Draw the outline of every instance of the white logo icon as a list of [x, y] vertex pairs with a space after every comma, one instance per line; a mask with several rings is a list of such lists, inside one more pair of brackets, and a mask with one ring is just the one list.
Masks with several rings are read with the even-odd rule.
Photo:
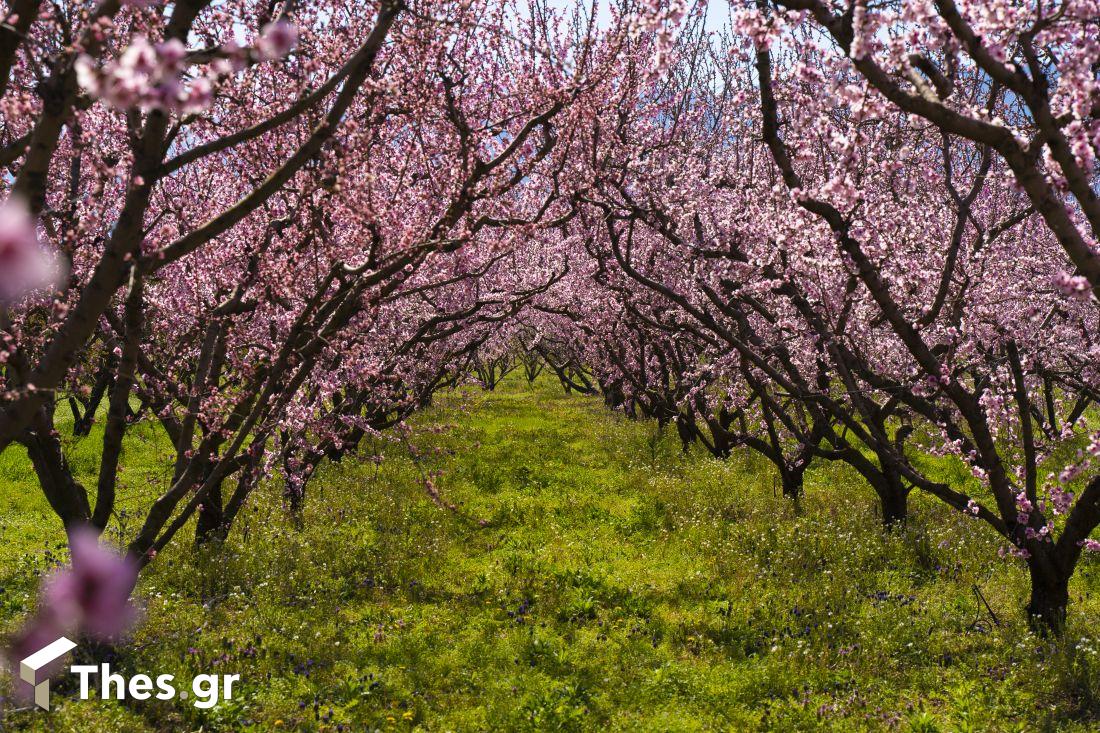
[[49, 678], [51, 672], [56, 671], [57, 665], [54, 663], [77, 646], [74, 642], [65, 637], [60, 637], [20, 662], [20, 679], [33, 688], [35, 705], [45, 710], [49, 710], [50, 695]]

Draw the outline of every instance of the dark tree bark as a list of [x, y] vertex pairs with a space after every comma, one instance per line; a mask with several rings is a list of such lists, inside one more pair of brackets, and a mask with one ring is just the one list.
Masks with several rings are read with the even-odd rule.
[[[104, 397], [113, 384], [116, 365], [117, 360], [111, 351], [105, 359], [97, 374], [96, 379], [87, 400], [82, 403], [74, 397], [70, 397], [70, 406], [74, 415], [73, 436], [82, 437], [88, 436], [95, 421], [95, 417]], [[109, 343], [105, 348], [113, 348], [113, 343]]]
[[888, 481], [886, 485], [888, 488], [878, 494], [880, 499], [883, 525], [888, 528], [899, 526], [905, 523], [907, 516], [907, 508], [908, 490], [901, 486], [900, 482]]
[[34, 425], [40, 425], [43, 421], [36, 418], [31, 430], [25, 431], [17, 439], [25, 447], [43, 491], [51, 507], [61, 520], [67, 532], [90, 521], [92, 512], [85, 487], [76, 480], [56, 434], [34, 430]]
[[[195, 542], [199, 545], [207, 544], [212, 540], [217, 539], [224, 522], [222, 487], [222, 481], [218, 480], [211, 483], [198, 513], [196, 524]], [[203, 484], [208, 480], [210, 473], [209, 467], [203, 478]]]
[[1049, 558], [1032, 556], [1028, 561], [1031, 589], [1027, 611], [1032, 628], [1041, 634], [1062, 632], [1065, 625], [1069, 600], [1069, 575], [1063, 572], [1052, 563]]
[[802, 466], [790, 469], [785, 466], [780, 469], [780, 476], [782, 493], [786, 498], [794, 500], [801, 498], [804, 492], [804, 476], [806, 467]]

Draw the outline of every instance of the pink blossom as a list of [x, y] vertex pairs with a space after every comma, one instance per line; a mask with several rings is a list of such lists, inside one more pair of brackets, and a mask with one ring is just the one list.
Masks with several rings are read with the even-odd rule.
[[48, 577], [43, 586], [43, 605], [46, 616], [58, 627], [64, 629], [77, 629], [101, 639], [115, 638], [131, 624], [136, 614], [128, 599], [137, 579], [137, 565], [132, 561], [101, 545], [96, 532], [89, 528], [73, 530], [70, 539], [72, 565]]
[[267, 60], [273, 60], [285, 57], [297, 45], [298, 35], [298, 28], [284, 18], [266, 25], [262, 30], [260, 38], [257, 42], [256, 47], [261, 57]]
[[174, 67], [178, 68], [181, 63], [186, 57], [187, 53], [186, 48], [179, 39], [174, 38], [160, 43], [156, 46], [156, 51], [161, 63], [168, 67]]
[[119, 60], [119, 67], [127, 73], [151, 74], [158, 68], [158, 58], [157, 50], [152, 47], [144, 37], [137, 37], [123, 53]]
[[188, 111], [198, 111], [209, 107], [213, 100], [213, 86], [209, 80], [205, 78], [198, 78], [192, 82], [186, 96], [185, 109]]
[[221, 51], [225, 56], [218, 59], [212, 64], [212, 68], [215, 73], [221, 75], [229, 74], [241, 71], [245, 67], [246, 59], [246, 52], [232, 39], [223, 44]]
[[1053, 281], [1055, 285], [1064, 296], [1081, 300], [1088, 300], [1091, 290], [1088, 280], [1084, 277], [1079, 275], [1072, 275], [1062, 272], [1054, 276]]
[[39, 240], [34, 220], [21, 202], [10, 199], [0, 206], [0, 304], [11, 304], [33, 291], [53, 285], [57, 274], [56, 263]]
[[[55, 572], [44, 580], [38, 611], [10, 641], [4, 655], [10, 664], [16, 664], [30, 654], [64, 635], [87, 635], [100, 640], [113, 640], [126, 630], [135, 619], [136, 613], [129, 599], [137, 578], [137, 564], [130, 559], [122, 557], [101, 545], [96, 530], [86, 527], [73, 530], [70, 534], [71, 566]], [[17, 694], [28, 699], [33, 690], [27, 684], [17, 684]]]
[[1059, 515], [1066, 514], [1072, 506], [1074, 498], [1074, 494], [1065, 490], [1058, 486], [1053, 486], [1050, 491], [1054, 514]]
[[76, 75], [78, 85], [90, 95], [96, 97], [101, 96], [102, 92], [102, 86], [100, 77], [94, 61], [90, 56], [84, 55], [80, 55], [74, 63], [74, 68]]
[[114, 108], [122, 110], [135, 108], [195, 112], [209, 106], [213, 98], [213, 84], [208, 78], [198, 77], [187, 84], [183, 78], [187, 49], [181, 41], [173, 39], [152, 45], [143, 37], [139, 36], [134, 38], [117, 61], [108, 61], [100, 67], [88, 56], [78, 58], [75, 65], [79, 85], [92, 97], [101, 98]]

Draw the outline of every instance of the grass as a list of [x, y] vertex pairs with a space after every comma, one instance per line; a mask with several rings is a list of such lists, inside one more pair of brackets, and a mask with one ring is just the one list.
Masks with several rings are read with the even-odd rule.
[[[844, 467], [827, 464], [811, 470], [800, 507], [776, 495], [770, 469], [745, 454], [723, 462], [679, 450], [675, 436], [606, 412], [597, 401], [564, 395], [550, 380], [530, 386], [513, 377], [491, 394], [472, 390], [443, 396], [402, 434], [364, 446], [364, 459], [326, 467], [310, 486], [304, 529], [296, 530], [281, 506], [278, 485], [264, 487], [224, 547], [197, 551], [183, 536], [144, 573], [138, 590], [146, 615], [130, 643], [110, 651], [113, 666], [130, 674], [228, 672], [243, 676], [235, 699], [204, 712], [183, 701], [131, 703], [74, 700], [71, 682], [62, 681], [53, 713], [18, 712], [2, 720], [0, 728], [64, 731], [220, 730], [818, 730], [986, 731], [1094, 730], [1100, 717], [1099, 562], [1085, 560], [1072, 587], [1071, 623], [1064, 642], [1031, 636], [1022, 613], [1028, 581], [1019, 561], [997, 559], [997, 543], [983, 525], [916, 496], [907, 528], [885, 535], [876, 522], [872, 492]], [[12, 629], [33, 606], [38, 574], [59, 560], [61, 534], [19, 457], [10, 451], [0, 459], [0, 493], [7, 508], [0, 520], [0, 624]], [[164, 446], [151, 431], [127, 446], [130, 501], [136, 509], [163, 471]]]

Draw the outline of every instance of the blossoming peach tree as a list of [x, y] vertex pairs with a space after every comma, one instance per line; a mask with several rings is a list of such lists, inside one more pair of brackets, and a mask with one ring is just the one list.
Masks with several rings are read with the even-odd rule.
[[[1089, 465], [1100, 449], [1096, 434], [1089, 435], [1084, 410], [1096, 397], [1096, 295], [1100, 282], [1095, 157], [1100, 129], [1095, 63], [1097, 6], [1094, 2], [966, 3], [934, 2], [828, 5], [819, 2], [759, 3], [738, 19], [753, 34], [763, 136], [784, 188], [859, 283], [876, 319], [885, 326], [911, 377], [926, 381], [899, 393], [899, 399], [942, 435], [940, 449], [965, 459], [988, 492], [986, 497], [946, 497], [949, 502], [985, 521], [1011, 543], [1011, 551], [1026, 560], [1033, 584], [1029, 611], [1049, 627], [1062, 624], [1068, 599], [1068, 583], [1083, 549], [1097, 547], [1090, 534], [1100, 522], [1100, 481]], [[951, 215], [933, 235], [919, 221], [943, 201]], [[810, 86], [823, 79], [835, 80], [829, 94], [810, 94]], [[1080, 445], [1080, 453], [1066, 461], [1060, 446]], [[820, 28], [831, 42], [814, 42]]]
[[[905, 519], [907, 494], [917, 488], [988, 524], [1026, 565], [1033, 581], [1029, 611], [1041, 626], [1058, 628], [1065, 618], [1070, 578], [1100, 519], [1100, 482], [1092, 466], [1100, 441], [1087, 422], [1097, 391], [1094, 209], [1097, 131], [1094, 4], [889, 3], [748, 3], [736, 8], [727, 34], [702, 33], [693, 13], [673, 42], [637, 38], [644, 56], [661, 43], [661, 72], [624, 66], [572, 161], [585, 168], [571, 232], [576, 251], [596, 260], [589, 279], [606, 295], [595, 310], [567, 297], [543, 311], [554, 316], [548, 330], [571, 322], [595, 352], [578, 358], [599, 371], [614, 404], [672, 421], [708, 446], [748, 444], [776, 461], [777, 471], [793, 488], [808, 459], [848, 461], [878, 494], [887, 524]], [[947, 485], [919, 468], [926, 453], [954, 456], [971, 470], [979, 488]]]
[[[18, 2], [3, 9], [3, 207], [0, 211], [3, 352], [0, 448], [27, 450], [43, 493], [69, 533], [75, 561], [115, 512], [124, 438], [135, 419], [156, 419], [176, 450], [171, 481], [152, 502], [127, 550], [132, 568], [144, 566], [197, 512], [200, 536], [225, 531], [262, 472], [279, 462], [301, 476], [294, 452], [315, 439], [339, 452], [349, 425], [378, 430], [408, 410], [409, 394], [431, 389], [489, 335], [473, 336], [479, 324], [498, 322], [560, 278], [561, 258], [526, 255], [516, 247], [566, 215], [558, 140], [585, 119], [591, 80], [615, 62], [619, 31], [598, 34], [593, 19], [520, 11], [504, 2], [382, 2], [376, 3], [102, 3], [65, 6]], [[85, 434], [103, 399], [107, 404], [94, 494], [78, 482], [66, 458], [58, 407], [68, 405]], [[116, 592], [132, 583], [90, 585], [92, 594]], [[224, 496], [222, 484], [233, 476], [238, 485]]]

